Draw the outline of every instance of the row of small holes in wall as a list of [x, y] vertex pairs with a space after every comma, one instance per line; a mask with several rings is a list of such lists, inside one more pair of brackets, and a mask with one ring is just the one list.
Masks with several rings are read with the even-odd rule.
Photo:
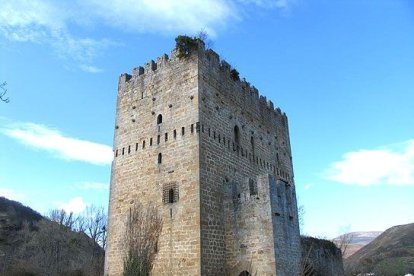
[[[127, 148], [123, 147], [122, 150], [120, 149], [115, 150], [115, 157], [117, 157], [120, 155], [130, 154], [131, 152], [131, 146], [130, 144]], [[190, 134], [194, 134], [194, 124], [190, 124]], [[185, 136], [185, 127], [181, 127], [181, 136]], [[177, 137], [177, 130], [173, 129], [173, 138], [176, 139]], [[166, 143], [168, 140], [168, 132], [167, 131], [164, 135], [164, 139]], [[161, 140], [161, 135], [157, 135], [157, 144], [160, 144]], [[146, 145], [146, 140], [142, 140], [142, 149], [145, 149]], [[153, 138], [149, 138], [149, 146], [153, 146]], [[135, 151], [138, 151], [139, 147], [139, 143], [135, 143]], [[198, 121], [195, 125], [196, 125], [196, 131], [199, 132], [199, 125]]]
[[[240, 138], [240, 134], [239, 129], [236, 125], [234, 128], [234, 141], [230, 141], [230, 139], [226, 139], [224, 135], [222, 136], [209, 128], [208, 129], [208, 136], [213, 138], [215, 141], [217, 137], [220, 144], [222, 140], [225, 147], [227, 142], [227, 147], [229, 150], [232, 143], [233, 151], [234, 153], [235, 151], [238, 155], [241, 151], [241, 156], [248, 158], [251, 163], [255, 163], [259, 165], [263, 168], [273, 171], [273, 173], [286, 179], [290, 179], [290, 175], [284, 171], [280, 170], [274, 165], [258, 157], [254, 152], [254, 141], [251, 140], [252, 148], [254, 153], [249, 153], [247, 149], [245, 151], [239, 144]], [[204, 125], [201, 125], [201, 132], [204, 133]], [[279, 164], [279, 156], [277, 153], [276, 158]]]

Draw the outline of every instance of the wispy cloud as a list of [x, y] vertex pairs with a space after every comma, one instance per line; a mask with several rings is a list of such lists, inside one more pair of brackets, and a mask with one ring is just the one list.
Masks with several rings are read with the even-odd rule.
[[256, 5], [260, 7], [267, 8], [272, 8], [287, 9], [291, 7], [295, 4], [296, 4], [297, 0], [238, 0], [238, 2], [245, 4], [252, 4]]
[[209, 33], [214, 34], [216, 30], [226, 24], [230, 19], [235, 18], [237, 8], [231, 1], [217, 0], [193, 0], [171, 1], [162, 0], [154, 1], [143, 0], [139, 1], [131, 0], [118, 0], [106, 1], [90, 0], [82, 3], [86, 8], [94, 11], [96, 17], [104, 21], [108, 25], [123, 29], [129, 31], [141, 33], [158, 32], [166, 33], [177, 32], [187, 32], [194, 33], [204, 29]]
[[331, 165], [324, 175], [327, 179], [341, 183], [368, 186], [377, 184], [400, 185], [414, 185], [414, 139], [399, 144], [391, 145], [375, 149], [363, 149], [356, 151], [346, 153], [341, 161], [335, 162]]
[[39, 124], [31, 123], [19, 123], [15, 124], [12, 124], [4, 128], [0, 128], [0, 132], [22, 143], [34, 148], [48, 151], [52, 153], [56, 156], [63, 159], [68, 160], [82, 161], [88, 163], [98, 165], [107, 165], [111, 163], [113, 156], [111, 147], [106, 145], [66, 136], [58, 131]]
[[82, 37], [75, 35], [70, 29], [74, 22], [81, 26], [87, 21], [87, 13], [74, 11], [78, 8], [76, 3], [72, 3], [62, 1], [32, 0], [28, 1], [24, 0], [16, 0], [12, 1], [2, 2], [0, 13], [0, 32], [7, 40], [22, 42], [28, 42], [50, 46], [57, 56], [70, 62], [85, 64], [86, 72], [97, 73], [96, 67], [91, 65], [94, 61], [95, 57], [111, 46], [118, 44], [107, 39], [95, 39], [88, 37]]
[[47, 0], [15, 0], [13, 1], [1, 1], [0, 18], [0, 32], [7, 40], [36, 43], [50, 46], [59, 57], [72, 60], [78, 64], [82, 64], [81, 69], [87, 72], [97, 73], [101, 70], [93, 65], [96, 56], [101, 55], [106, 49], [120, 44], [105, 38], [95, 38], [78, 35], [80, 31], [86, 30], [91, 34], [95, 27], [105, 25], [122, 32], [145, 33], [187, 33], [194, 34], [203, 29], [214, 36], [219, 30], [223, 30], [231, 22], [236, 22], [243, 19], [243, 14], [252, 10], [252, 6], [264, 9], [273, 9], [286, 10], [297, 0], [183, 0], [179, 1], [159, 0], [110, 0], [106, 1], [94, 0], [57, 1]]
[[81, 70], [89, 73], [99, 73], [103, 71], [102, 69], [94, 66], [88, 65], [82, 65], [84, 64], [80, 65]]
[[25, 195], [21, 193], [11, 189], [7, 188], [0, 188], [0, 196], [4, 197], [11, 200], [22, 201], [24, 198], [25, 200]]
[[310, 183], [305, 183], [307, 184], [304, 184], [303, 188], [305, 189], [303, 190], [308, 190], [312, 188], [313, 186], [314, 185]]
[[85, 183], [81, 183], [78, 187], [81, 189], [86, 190], [100, 190], [105, 191], [109, 190], [109, 184], [105, 183], [93, 182], [83, 182]]
[[78, 214], [85, 210], [87, 206], [87, 205], [83, 199], [82, 197], [76, 197], [69, 200], [69, 201], [58, 204], [58, 208], [63, 210], [67, 212], [65, 213], [71, 213]]

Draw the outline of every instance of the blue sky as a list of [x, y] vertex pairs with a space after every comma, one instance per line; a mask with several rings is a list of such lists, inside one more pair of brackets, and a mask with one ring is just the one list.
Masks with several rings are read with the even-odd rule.
[[332, 238], [346, 231], [383, 230], [393, 225], [414, 222], [414, 2], [407, 0], [347, 1], [261, 0], [101, 1], [95, 0], [73, 1], [0, 1], [0, 82], [6, 81], [10, 103], [0, 103], [0, 194], [22, 202], [43, 213], [52, 207], [81, 212], [88, 204], [107, 205], [118, 76], [165, 53], [169, 54], [174, 45], [174, 38], [180, 34], [196, 35], [201, 29], [208, 33], [212, 48], [231, 64], [264, 95], [286, 112], [289, 118], [295, 177], [299, 200], [305, 211], [303, 233]]

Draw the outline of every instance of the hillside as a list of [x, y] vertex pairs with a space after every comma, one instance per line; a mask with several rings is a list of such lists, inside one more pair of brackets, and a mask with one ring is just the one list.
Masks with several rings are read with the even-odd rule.
[[395, 226], [390, 228], [385, 231], [370, 243], [344, 261], [346, 275], [356, 275], [359, 273], [373, 273], [376, 275], [404, 275], [409, 273], [414, 274], [414, 223], [411, 224]]
[[357, 232], [353, 232], [347, 233], [336, 238], [333, 241], [336, 245], [340, 247], [341, 241], [346, 240], [350, 241], [349, 242], [347, 248], [343, 257], [345, 259], [352, 255], [360, 249], [372, 241], [382, 233], [381, 231], [361, 231]]
[[102, 275], [104, 251], [87, 236], [83, 233], [74, 232], [63, 226], [55, 222], [48, 220], [35, 211], [15, 201], [0, 197], [0, 275]]

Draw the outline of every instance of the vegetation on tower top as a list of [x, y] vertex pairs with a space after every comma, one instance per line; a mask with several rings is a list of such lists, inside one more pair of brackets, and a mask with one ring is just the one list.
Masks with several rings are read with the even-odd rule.
[[192, 52], [198, 49], [199, 45], [203, 42], [201, 38], [196, 37], [192, 37], [184, 35], [180, 35], [175, 38], [176, 44], [176, 48], [178, 51], [178, 58], [183, 58], [188, 57], [191, 53]]

